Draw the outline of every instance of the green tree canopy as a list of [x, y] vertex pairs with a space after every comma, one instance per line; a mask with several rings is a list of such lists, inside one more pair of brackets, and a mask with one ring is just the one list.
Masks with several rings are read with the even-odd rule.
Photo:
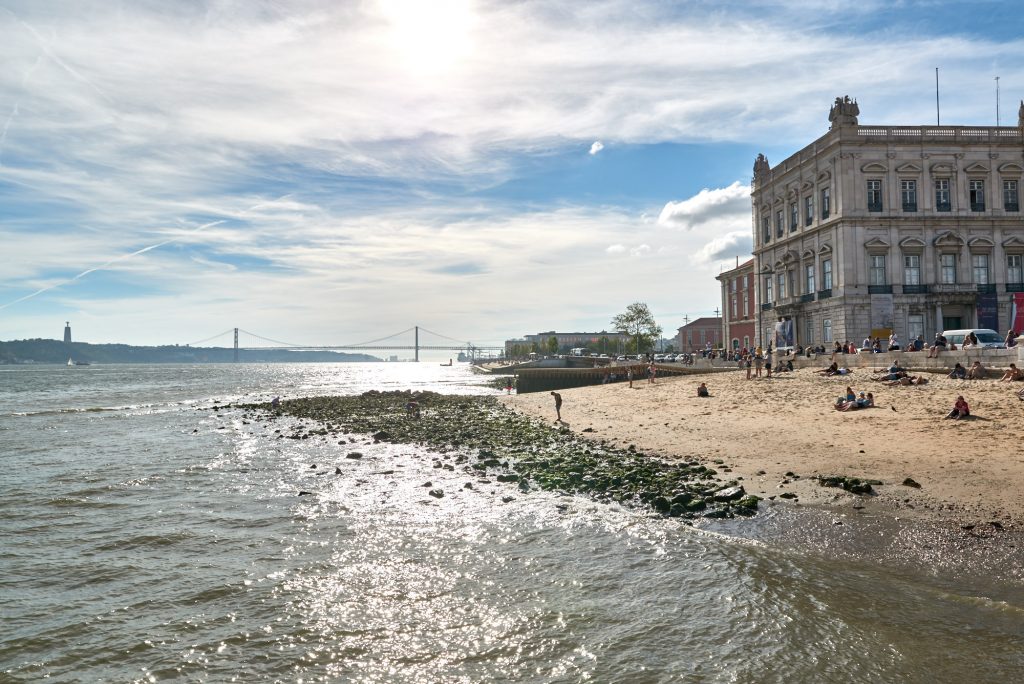
[[615, 330], [629, 335], [633, 338], [637, 353], [641, 353], [652, 348], [655, 340], [660, 338], [663, 329], [656, 323], [646, 303], [636, 302], [629, 305], [624, 313], [617, 315], [612, 319], [611, 323]]

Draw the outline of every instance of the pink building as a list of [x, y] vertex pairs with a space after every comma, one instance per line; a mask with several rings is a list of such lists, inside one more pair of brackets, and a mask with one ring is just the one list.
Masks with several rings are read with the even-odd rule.
[[714, 350], [722, 347], [722, 319], [717, 317], [701, 317], [679, 328], [675, 340], [677, 347], [680, 351], [690, 353], [705, 349], [709, 342]]
[[758, 343], [756, 336], [756, 321], [755, 312], [757, 308], [754, 269], [754, 260], [751, 259], [731, 270], [723, 272], [715, 278], [721, 282], [722, 305], [722, 337], [726, 342], [726, 346], [733, 349], [748, 348]]

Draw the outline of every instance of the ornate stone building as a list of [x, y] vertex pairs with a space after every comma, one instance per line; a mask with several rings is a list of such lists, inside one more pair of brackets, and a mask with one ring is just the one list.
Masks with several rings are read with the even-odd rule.
[[1024, 306], [1024, 223], [1019, 206], [1024, 160], [1024, 101], [1017, 127], [916, 126], [860, 126], [858, 103], [847, 98], [837, 98], [829, 113], [830, 127], [826, 134], [772, 168], [762, 154], [755, 160], [752, 196], [755, 268], [759, 286], [759, 342], [771, 341], [777, 332], [790, 333], [792, 343], [829, 345], [835, 340], [860, 342], [866, 335], [883, 336], [894, 330], [903, 341], [923, 334], [928, 342], [937, 330], [981, 326], [1005, 332], [1011, 324], [1013, 305]]

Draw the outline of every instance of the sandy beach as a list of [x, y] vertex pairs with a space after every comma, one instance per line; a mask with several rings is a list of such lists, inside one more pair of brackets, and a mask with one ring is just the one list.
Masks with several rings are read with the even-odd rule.
[[[635, 382], [632, 389], [625, 383], [562, 390], [562, 417], [571, 430], [591, 439], [653, 452], [667, 458], [696, 458], [741, 481], [747, 491], [780, 504], [826, 504], [920, 519], [971, 529], [1019, 530], [1024, 513], [1024, 455], [1018, 450], [1024, 431], [1020, 415], [1024, 405], [1015, 395], [1024, 383], [954, 380], [939, 374], [926, 374], [930, 382], [925, 386], [889, 387], [873, 380], [870, 370], [857, 370], [850, 376], [824, 377], [807, 368], [773, 377], [747, 380], [745, 372], [736, 371]], [[857, 496], [835, 488], [823, 488], [813, 476], [849, 476], [883, 481], [875, 496]], [[504, 401], [515, 409], [551, 421], [555, 416], [552, 396], [546, 393], [505, 396]], [[856, 392], [874, 392], [877, 407], [847, 412], [834, 411], [833, 404], [849, 384]], [[974, 419], [958, 421], [944, 419], [959, 393], [968, 400]], [[710, 398], [697, 398], [696, 387], [703, 380], [712, 392]], [[902, 484], [908, 477], [920, 485], [920, 489]], [[798, 498], [779, 499], [785, 492]]]

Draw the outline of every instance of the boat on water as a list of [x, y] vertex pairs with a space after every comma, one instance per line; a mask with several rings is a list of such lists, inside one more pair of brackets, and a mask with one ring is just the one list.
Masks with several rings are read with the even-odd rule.
[[79, 361], [75, 361], [70, 357], [67, 362], [67, 366], [90, 366], [89, 362]]

